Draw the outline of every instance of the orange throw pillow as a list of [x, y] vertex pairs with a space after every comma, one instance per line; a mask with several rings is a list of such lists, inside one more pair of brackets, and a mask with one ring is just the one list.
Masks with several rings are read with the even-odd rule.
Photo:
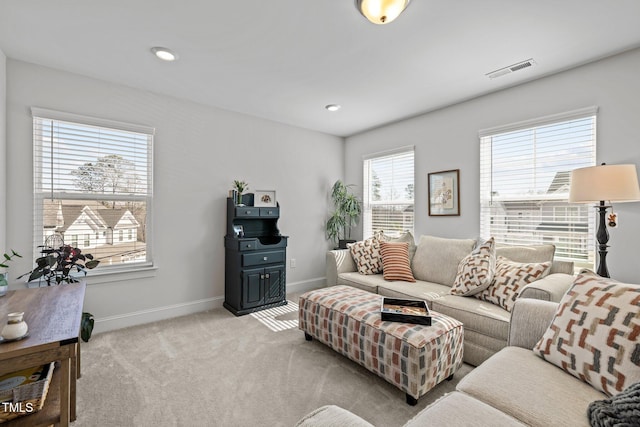
[[408, 249], [409, 247], [409, 242], [380, 242], [380, 251], [383, 267], [383, 278], [386, 280], [397, 280], [411, 282], [416, 282], [410, 266]]

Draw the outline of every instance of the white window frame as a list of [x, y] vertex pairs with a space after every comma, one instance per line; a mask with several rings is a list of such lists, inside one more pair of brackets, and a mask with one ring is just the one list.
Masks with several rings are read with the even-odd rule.
[[[390, 207], [394, 206], [413, 209], [411, 222], [409, 227], [405, 227], [401, 230], [383, 230], [386, 236], [398, 236], [403, 232], [408, 231], [414, 234], [415, 220], [415, 146], [405, 146], [397, 149], [375, 153], [363, 156], [363, 211], [362, 215], [363, 221], [363, 238], [371, 237], [376, 230], [373, 230], [373, 208], [376, 206], [386, 206]], [[411, 185], [413, 185], [413, 199], [399, 198], [373, 201], [372, 192], [371, 162], [376, 160], [400, 158], [409, 154], [412, 156], [413, 160], [411, 167], [412, 178], [411, 179]], [[403, 194], [404, 189], [400, 189], [399, 194]]]
[[[34, 259], [39, 257], [42, 243], [43, 206], [45, 199], [82, 200], [95, 200], [144, 201], [146, 205], [146, 225], [145, 230], [146, 260], [132, 263], [117, 264], [111, 266], [103, 264], [90, 272], [87, 281], [91, 283], [99, 283], [148, 277], [155, 275], [155, 268], [153, 254], [153, 141], [155, 133], [155, 128], [142, 125], [128, 123], [36, 107], [30, 107], [34, 124], [34, 152], [33, 156], [34, 170], [34, 219], [33, 252]], [[145, 195], [126, 195], [122, 194], [111, 196], [102, 194], [98, 197], [93, 193], [55, 191], [50, 189], [43, 188], [42, 165], [41, 141], [36, 140], [35, 126], [37, 120], [48, 120], [72, 123], [82, 126], [91, 126], [100, 128], [138, 133], [148, 136], [147, 157], [147, 190]]]
[[[566, 172], [579, 167], [596, 165], [597, 112], [598, 108], [594, 106], [483, 130], [479, 131], [480, 143], [480, 228], [482, 237], [488, 237], [495, 233], [500, 234], [497, 230], [507, 230], [501, 234], [512, 235], [507, 241], [495, 236], [498, 243], [519, 244], [538, 244], [547, 243], [547, 239], [555, 239], [552, 243], [556, 244], [556, 258], [575, 262], [576, 268], [585, 267], [593, 268], [595, 261], [595, 245], [593, 237], [595, 233], [595, 210], [591, 209], [584, 210], [578, 205], [568, 203], [568, 188], [558, 194], [536, 194], [529, 196], [500, 196], [494, 192], [498, 185], [492, 181], [495, 174], [493, 160], [493, 137], [506, 137], [509, 133], [531, 130], [578, 120], [591, 119], [591, 146], [583, 149], [578, 164], [572, 167], [572, 161], [566, 162], [566, 168], [561, 172]], [[526, 236], [518, 237], [508, 230], [508, 216], [505, 212], [504, 224], [499, 218], [494, 218], [495, 210], [490, 207], [495, 206], [496, 200], [504, 202], [540, 202], [540, 227], [547, 217], [552, 223], [559, 221], [555, 216], [561, 209], [554, 208], [548, 213], [543, 213], [543, 203], [565, 203], [564, 212], [575, 211], [570, 207], [576, 207], [576, 212], [586, 212], [587, 232], [579, 232], [579, 223], [571, 224], [566, 231], [570, 236], [563, 235], [560, 231], [552, 237], [553, 231], [547, 236], [540, 232], [544, 241], [535, 241], [535, 238]], [[567, 244], [569, 252], [575, 247], [586, 246], [585, 253], [575, 253], [576, 257], [565, 256], [557, 243]], [[531, 224], [536, 221], [530, 221], [526, 232], [533, 235], [535, 229]], [[536, 146], [535, 141], [530, 149], [534, 152], [532, 159], [538, 159], [538, 154], [535, 150]], [[512, 225], [520, 227], [528, 221], [521, 223]], [[568, 214], [564, 217], [569, 220]], [[569, 143], [571, 138], [566, 138]]]

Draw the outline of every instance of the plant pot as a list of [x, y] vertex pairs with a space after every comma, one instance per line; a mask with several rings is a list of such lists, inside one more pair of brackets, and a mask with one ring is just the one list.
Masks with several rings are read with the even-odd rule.
[[91, 337], [92, 332], [94, 327], [94, 318], [92, 314], [87, 312], [83, 312], [81, 322], [81, 337], [84, 342], [88, 342]]
[[0, 273], [0, 296], [4, 296], [8, 290], [8, 284], [7, 277], [8, 273]]
[[341, 249], [347, 249], [347, 245], [351, 243], [355, 243], [356, 241], [357, 240], [349, 239], [340, 239], [338, 243], [339, 243], [338, 248]]

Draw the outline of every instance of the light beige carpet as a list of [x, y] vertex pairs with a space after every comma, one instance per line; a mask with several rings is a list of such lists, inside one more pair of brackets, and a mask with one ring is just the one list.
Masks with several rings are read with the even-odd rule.
[[274, 332], [251, 316], [235, 317], [223, 308], [210, 311], [136, 327], [95, 335], [89, 343], [82, 343], [82, 377], [78, 382], [78, 419], [72, 425], [76, 427], [129, 426], [291, 426], [305, 414], [322, 405], [334, 404], [347, 408], [377, 426], [400, 426], [431, 402], [445, 393], [454, 389], [456, 384], [471, 368], [465, 364], [451, 382], [444, 381], [412, 407], [406, 404], [403, 392], [317, 341], [306, 342], [303, 333], [296, 328]]

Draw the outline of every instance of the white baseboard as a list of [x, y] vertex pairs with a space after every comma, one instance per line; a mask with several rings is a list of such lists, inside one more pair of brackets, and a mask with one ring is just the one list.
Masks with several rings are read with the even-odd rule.
[[[104, 332], [181, 316], [223, 307], [224, 296], [215, 297], [167, 306], [159, 307], [95, 319], [94, 333]], [[302, 293], [317, 288], [326, 286], [326, 281], [325, 277], [320, 277], [292, 283], [287, 283], [287, 292], [292, 293]]]

